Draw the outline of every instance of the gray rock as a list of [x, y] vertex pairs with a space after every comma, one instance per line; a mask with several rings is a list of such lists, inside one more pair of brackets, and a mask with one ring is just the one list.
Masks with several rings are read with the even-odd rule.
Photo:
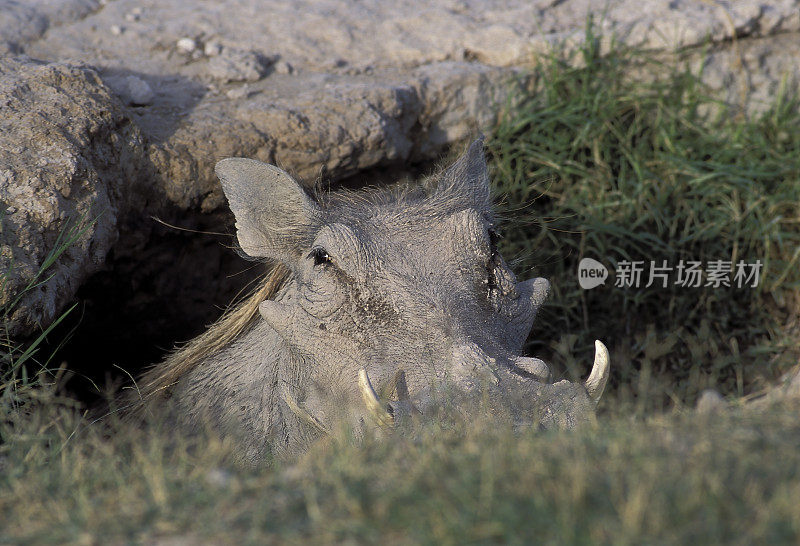
[[283, 60], [281, 60], [275, 63], [274, 68], [275, 72], [279, 74], [290, 74], [294, 72], [294, 69], [291, 64]]
[[18, 44], [13, 42], [5, 41], [0, 41], [0, 56], [11, 55], [15, 55], [19, 54], [21, 50]]
[[230, 99], [235, 100], [245, 98], [249, 93], [249, 88], [247, 84], [245, 84], [238, 87], [231, 88], [226, 92], [226, 96]]
[[152, 103], [155, 95], [152, 89], [148, 83], [137, 76], [129, 75], [126, 78], [128, 104], [135, 106], [144, 106]]
[[214, 40], [205, 43], [204, 48], [204, 54], [209, 57], [213, 57], [219, 55], [222, 51], [222, 47], [220, 43]]
[[37, 279], [48, 281], [27, 292], [15, 308], [8, 326], [12, 336], [31, 334], [37, 325], [45, 327], [56, 317], [84, 280], [103, 265], [107, 253], [116, 239], [119, 204], [127, 194], [126, 183], [141, 158], [142, 145], [138, 131], [132, 126], [115, 99], [93, 70], [87, 66], [63, 63], [46, 64], [22, 58], [0, 58], [0, 212], [0, 269], [6, 277], [4, 289], [0, 294], [0, 305], [6, 305], [26, 286], [36, 280], [40, 269], [57, 242], [72, 235], [76, 241]]
[[9, 42], [21, 45], [41, 37], [51, 26], [71, 22], [85, 17], [98, 9], [101, 5], [95, 0], [0, 0], [0, 42]]
[[265, 76], [271, 64], [270, 60], [255, 52], [225, 47], [220, 53], [209, 60], [208, 65], [208, 70], [211, 76], [224, 82], [255, 82]]
[[744, 104], [750, 112], [761, 112], [781, 91], [781, 85], [787, 85], [789, 91], [797, 88], [800, 75], [797, 69], [797, 60], [800, 55], [800, 41], [797, 33], [790, 33], [761, 38], [753, 38], [739, 42], [735, 48], [727, 47], [717, 47], [703, 55], [695, 56], [694, 68], [702, 68], [703, 79], [723, 98], [733, 104]]
[[[126, 93], [119, 74], [148, 74], [150, 83], [158, 80], [159, 94], [137, 120], [152, 144], [151, 154], [159, 168], [166, 195], [175, 196], [180, 206], [218, 207], [222, 202], [211, 175], [212, 163], [226, 155], [250, 155], [281, 164], [309, 181], [323, 173], [334, 180], [371, 167], [438, 157], [448, 145], [480, 129], [489, 130], [514, 67], [531, 62], [554, 46], [569, 48], [579, 45], [587, 18], [592, 12], [601, 31], [630, 43], [668, 50], [701, 46], [709, 38], [720, 44], [704, 64], [708, 78], [739, 100], [744, 80], [754, 101], [773, 94], [783, 70], [794, 65], [796, 47], [787, 48], [800, 30], [800, 3], [796, 0], [779, 0], [767, 6], [751, 1], [715, 5], [679, 0], [669, 3], [658, 0], [639, 2], [612, 0], [599, 9], [591, 0], [525, 0], [374, 2], [367, 5], [336, 0], [324, 7], [314, 0], [263, 0], [255, 10], [249, 0], [227, 0], [207, 5], [168, 0], [143, 4], [138, 0], [119, 0], [57, 26], [50, 26], [45, 0], [12, 10], [16, 21], [26, 21], [38, 30], [7, 38], [37, 57], [53, 60], [77, 57], [102, 67], [101, 76], [124, 97]], [[748, 62], [745, 76], [733, 57], [767, 34], [756, 62]], [[134, 25], [114, 37], [107, 30], [133, 12], [140, 16]], [[191, 54], [175, 55], [175, 44], [187, 37], [196, 45]], [[234, 86], [240, 82], [250, 83], [246, 92]], [[220, 93], [206, 92], [212, 83]]]
[[[223, 196], [213, 173], [213, 162], [224, 156], [244, 156], [274, 162], [293, 171], [303, 183], [313, 185], [322, 172], [326, 178], [339, 179], [376, 166], [420, 161], [441, 155], [451, 143], [490, 128], [497, 118], [497, 105], [504, 101], [510, 88], [506, 70], [478, 64], [449, 62], [407, 71], [383, 71], [373, 80], [352, 79], [345, 76], [333, 77], [310, 73], [274, 76], [247, 85], [246, 90], [232, 87], [233, 97], [226, 101], [214, 100], [188, 113], [167, 141], [153, 146], [150, 159], [162, 176], [160, 182], [169, 201], [184, 209], [215, 210], [224, 204]], [[143, 116], [148, 117], [159, 112], [157, 105]]]

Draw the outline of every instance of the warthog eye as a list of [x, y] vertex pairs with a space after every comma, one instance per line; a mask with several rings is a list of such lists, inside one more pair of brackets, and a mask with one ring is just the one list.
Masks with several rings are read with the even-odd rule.
[[312, 249], [308, 256], [309, 259], [313, 259], [315, 266], [326, 264], [331, 262], [331, 259], [327, 251], [324, 248], [318, 247]]

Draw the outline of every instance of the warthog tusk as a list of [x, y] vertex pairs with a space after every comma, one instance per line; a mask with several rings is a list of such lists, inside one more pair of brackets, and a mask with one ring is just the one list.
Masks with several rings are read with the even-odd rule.
[[299, 419], [315, 428], [325, 434], [329, 433], [328, 428], [301, 406], [291, 394], [287, 385], [283, 385], [283, 398], [286, 404]]
[[394, 418], [382, 405], [369, 379], [366, 369], [362, 368], [359, 372], [358, 381], [363, 400], [372, 418], [382, 427], [392, 427], [394, 424]]
[[595, 355], [593, 367], [589, 377], [584, 384], [586, 390], [590, 398], [597, 404], [604, 391], [609, 376], [610, 366], [610, 362], [608, 350], [602, 342], [595, 340]]

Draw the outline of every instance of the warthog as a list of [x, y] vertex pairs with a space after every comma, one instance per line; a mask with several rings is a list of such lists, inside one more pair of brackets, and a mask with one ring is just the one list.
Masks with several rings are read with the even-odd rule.
[[257, 293], [204, 334], [144, 376], [141, 387], [147, 398], [169, 398], [176, 419], [189, 430], [210, 426], [242, 443], [244, 459], [257, 463], [269, 453], [299, 452], [314, 438], [344, 420], [358, 430], [373, 426], [390, 427], [407, 417], [431, 415], [446, 397], [475, 394], [508, 403], [515, 421], [542, 426], [570, 426], [594, 419], [594, 408], [605, 387], [609, 369], [607, 349], [597, 341], [594, 367], [585, 383], [548, 383], [549, 369], [540, 359], [519, 356], [538, 309], [548, 295], [549, 283], [541, 277], [519, 283], [497, 250], [497, 238], [482, 140], [477, 140], [450, 168], [420, 184], [309, 196], [288, 174], [274, 166], [248, 159], [232, 158], [221, 160], [215, 168], [235, 219], [240, 250], [249, 257], [278, 264]]

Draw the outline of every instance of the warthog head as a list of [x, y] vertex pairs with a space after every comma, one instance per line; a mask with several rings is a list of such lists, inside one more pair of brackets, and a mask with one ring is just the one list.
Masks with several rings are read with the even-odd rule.
[[291, 280], [277, 296], [260, 304], [260, 316], [278, 334], [297, 364], [277, 386], [286, 408], [311, 427], [327, 431], [337, 418], [364, 419], [390, 427], [404, 415], [427, 414], [449, 393], [493, 393], [499, 401], [512, 392], [517, 418], [537, 423], [571, 425], [594, 418], [594, 408], [608, 377], [608, 353], [597, 341], [595, 362], [589, 378], [582, 385], [568, 382], [548, 383], [550, 371], [541, 360], [519, 356], [537, 312], [549, 292], [549, 283], [540, 277], [519, 283], [497, 249], [496, 219], [493, 214], [482, 140], [477, 140], [456, 163], [421, 186], [336, 193], [313, 199], [283, 170], [254, 160], [235, 158], [221, 160], [215, 169], [236, 219], [238, 243], [247, 256], [283, 263], [291, 272]]

